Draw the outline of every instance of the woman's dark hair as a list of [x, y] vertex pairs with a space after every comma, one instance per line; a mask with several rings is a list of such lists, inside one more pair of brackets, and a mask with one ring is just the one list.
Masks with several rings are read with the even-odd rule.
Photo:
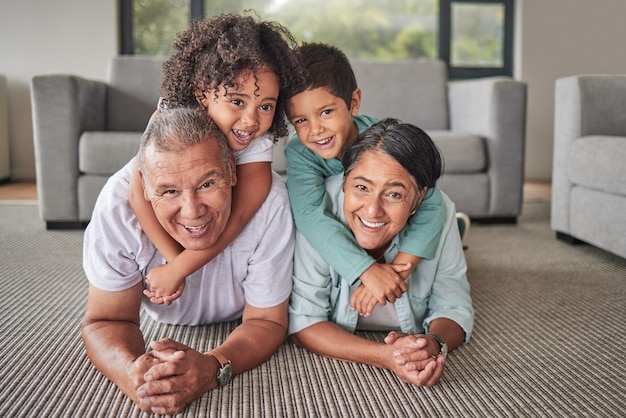
[[178, 34], [173, 43], [173, 52], [163, 65], [163, 77], [161, 87], [161, 93], [167, 107], [183, 107], [200, 108], [196, 95], [197, 90], [208, 92], [212, 89], [216, 96], [222, 87], [231, 88], [235, 79], [242, 70], [251, 70], [255, 76], [260, 71], [268, 69], [275, 73], [279, 80], [279, 95], [274, 119], [269, 130], [276, 138], [287, 135], [287, 126], [285, 116], [287, 93], [292, 90], [293, 86], [301, 84], [300, 64], [295, 52], [297, 42], [287, 28], [276, 22], [258, 21], [254, 17], [234, 14], [222, 14], [208, 19], [193, 22], [190, 28]]
[[414, 125], [403, 123], [399, 119], [387, 118], [373, 125], [361, 134], [357, 138], [346, 150], [342, 159], [344, 170], [344, 178], [348, 176], [351, 171], [358, 163], [362, 155], [367, 151], [382, 151], [397, 161], [415, 180], [420, 191], [425, 187], [431, 188], [435, 186], [437, 180], [443, 172], [443, 158], [439, 150], [430, 137], [421, 129]]

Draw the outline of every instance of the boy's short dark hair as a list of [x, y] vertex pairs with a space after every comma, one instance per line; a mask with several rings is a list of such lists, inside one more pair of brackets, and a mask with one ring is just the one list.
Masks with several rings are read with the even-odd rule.
[[352, 95], [357, 86], [356, 79], [349, 60], [345, 54], [338, 48], [329, 44], [319, 43], [303, 43], [297, 50], [299, 54], [303, 69], [304, 81], [301, 85], [292, 91], [289, 97], [293, 96], [307, 90], [319, 88], [327, 88], [331, 94], [344, 100], [349, 109], [351, 105]]

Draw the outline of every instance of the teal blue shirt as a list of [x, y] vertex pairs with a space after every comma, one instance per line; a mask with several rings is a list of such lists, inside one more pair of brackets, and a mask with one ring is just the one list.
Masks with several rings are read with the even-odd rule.
[[[433, 259], [423, 260], [411, 273], [407, 279], [408, 290], [393, 305], [397, 315], [401, 331], [412, 334], [425, 333], [432, 320], [443, 317], [453, 320], [465, 331], [465, 341], [469, 340], [474, 322], [474, 314], [466, 272], [467, 268], [456, 220], [454, 205], [447, 196], [442, 195], [442, 202], [447, 214], [440, 238], [436, 244]], [[350, 309], [350, 299], [353, 292], [361, 282], [351, 283], [326, 262], [301, 233], [297, 231], [294, 261], [294, 277], [289, 309], [289, 335], [293, 334], [319, 322], [331, 321], [351, 333], [356, 330], [358, 319], [358, 311]], [[328, 191], [333, 202], [332, 211], [341, 222], [345, 223], [342, 209], [343, 205], [342, 176], [338, 175], [328, 180]], [[390, 262], [398, 254], [400, 237], [408, 226], [394, 237], [385, 254], [385, 262]]]
[[[375, 262], [356, 242], [352, 234], [331, 212], [331, 204], [325, 189], [326, 178], [343, 172], [343, 165], [339, 159], [326, 160], [304, 146], [294, 132], [284, 151], [287, 159], [287, 185], [291, 207], [297, 228], [326, 261], [351, 283], [355, 282], [365, 270]], [[409, 225], [401, 240], [400, 251], [426, 259], [433, 257], [446, 216], [446, 210], [443, 204], [441, 192], [437, 186], [427, 192], [415, 215], [410, 218]], [[359, 115], [352, 118], [360, 134], [379, 120], [365, 115]]]

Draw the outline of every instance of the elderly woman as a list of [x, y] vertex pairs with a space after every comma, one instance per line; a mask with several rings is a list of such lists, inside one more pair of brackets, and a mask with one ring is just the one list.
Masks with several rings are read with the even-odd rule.
[[[363, 316], [350, 306], [351, 295], [356, 291], [368, 292], [358, 281], [351, 285], [320, 257], [301, 234], [297, 235], [294, 263], [294, 281], [289, 310], [289, 333], [293, 342], [317, 354], [341, 360], [364, 363], [391, 370], [404, 381], [421, 386], [434, 386], [443, 373], [447, 353], [470, 339], [474, 315], [466, 273], [466, 264], [455, 216], [455, 206], [444, 194], [444, 200], [448, 215], [433, 259], [422, 261], [407, 279], [408, 289], [394, 304], [376, 305], [370, 316]], [[333, 204], [334, 215], [351, 230], [359, 244], [380, 263], [392, 261], [398, 250], [408, 218], [415, 212], [429, 187], [433, 187], [442, 172], [442, 160], [438, 149], [427, 134], [415, 126], [392, 119], [385, 119], [361, 134], [343, 155], [344, 174], [329, 178], [325, 187]], [[369, 340], [353, 333], [357, 330], [390, 331], [383, 343]]]

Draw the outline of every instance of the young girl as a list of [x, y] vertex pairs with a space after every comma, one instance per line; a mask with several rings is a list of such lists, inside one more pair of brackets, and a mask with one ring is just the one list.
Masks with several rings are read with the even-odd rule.
[[179, 34], [173, 44], [174, 51], [164, 64], [161, 91], [163, 96], [157, 112], [180, 106], [205, 109], [226, 137], [235, 154], [238, 180], [233, 192], [233, 208], [226, 228], [213, 247], [200, 251], [185, 250], [164, 231], [154, 214], [151, 204], [145, 198], [138, 172], [132, 179], [129, 198], [144, 231], [168, 262], [149, 271], [147, 281], [150, 287], [143, 292], [154, 302], [169, 304], [182, 294], [185, 277], [200, 268], [222, 251], [237, 237], [267, 197], [272, 181], [271, 166], [274, 137], [286, 136], [284, 93], [298, 82], [300, 72], [294, 51], [297, 42], [286, 28], [274, 22], [258, 21], [249, 16], [227, 14], [192, 23], [189, 29]]

